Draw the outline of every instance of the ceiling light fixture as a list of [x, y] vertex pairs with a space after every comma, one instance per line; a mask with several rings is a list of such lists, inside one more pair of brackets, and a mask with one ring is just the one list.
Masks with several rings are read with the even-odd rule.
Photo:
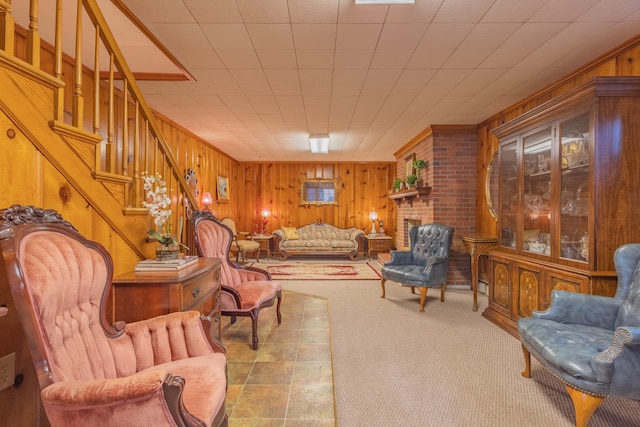
[[355, 4], [388, 4], [386, 5], [395, 4], [414, 4], [416, 0], [355, 0]]
[[329, 135], [310, 135], [309, 140], [312, 155], [313, 154], [327, 154], [329, 151], [329, 143], [330, 139]]

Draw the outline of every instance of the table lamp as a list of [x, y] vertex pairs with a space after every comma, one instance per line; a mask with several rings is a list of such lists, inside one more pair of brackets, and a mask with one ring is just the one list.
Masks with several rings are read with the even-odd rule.
[[375, 226], [375, 222], [378, 218], [378, 214], [375, 212], [375, 208], [372, 208], [371, 212], [369, 214], [369, 219], [371, 220], [372, 224], [372, 228], [370, 233], [371, 235], [375, 235], [377, 234]]
[[265, 208], [263, 208], [261, 212], [262, 222], [263, 227], [262, 228], [262, 233], [260, 234], [266, 234], [266, 226], [268, 222], [268, 217], [269, 217], [271, 213], [269, 209]]
[[201, 201], [204, 206], [205, 211], [209, 211], [209, 207], [212, 203], [212, 197], [210, 193], [208, 192], [204, 192], [202, 196], [202, 197]]

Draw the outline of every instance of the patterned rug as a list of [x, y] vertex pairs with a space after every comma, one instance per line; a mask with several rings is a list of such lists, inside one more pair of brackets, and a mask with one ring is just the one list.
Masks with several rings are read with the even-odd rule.
[[250, 266], [261, 268], [267, 270], [275, 280], [379, 280], [381, 277], [376, 268], [369, 263], [330, 262], [314, 263], [300, 261], [298, 262], [285, 262], [276, 264], [272, 263], [254, 263]]

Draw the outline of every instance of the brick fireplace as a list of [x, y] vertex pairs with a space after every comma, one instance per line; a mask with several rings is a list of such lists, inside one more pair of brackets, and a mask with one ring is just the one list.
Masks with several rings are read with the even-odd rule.
[[[431, 190], [429, 194], [411, 201], [401, 201], [397, 206], [396, 245], [398, 249], [409, 249], [409, 230], [411, 226], [435, 222], [453, 226], [456, 233], [475, 232], [476, 212], [477, 131], [475, 126], [437, 126], [433, 125], [396, 154], [397, 162], [397, 178], [404, 179], [406, 161], [414, 154], [416, 159], [424, 159], [427, 163], [427, 168], [423, 170], [420, 177]], [[470, 278], [469, 255], [452, 252], [450, 257], [449, 272], [447, 283], [450, 287], [463, 287], [470, 288]]]

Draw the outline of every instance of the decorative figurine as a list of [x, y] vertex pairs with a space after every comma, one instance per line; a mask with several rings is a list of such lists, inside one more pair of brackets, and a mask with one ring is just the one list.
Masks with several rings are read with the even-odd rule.
[[383, 226], [383, 220], [379, 220], [379, 229], [377, 235], [380, 236], [385, 236], [385, 232]]

